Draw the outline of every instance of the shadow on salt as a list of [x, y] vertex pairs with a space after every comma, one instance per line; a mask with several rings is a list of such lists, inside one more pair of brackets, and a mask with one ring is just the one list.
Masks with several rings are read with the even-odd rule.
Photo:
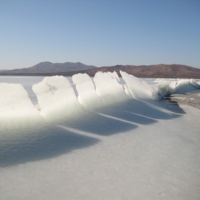
[[[185, 112], [177, 105], [171, 104], [166, 104], [162, 102], [156, 101], [141, 101], [134, 99], [132, 100], [104, 108], [97, 109], [93, 112], [87, 112], [78, 118], [74, 119], [66, 119], [58, 124], [67, 128], [68, 127], [72, 128], [76, 130], [83, 131], [98, 135], [107, 136], [120, 133], [123, 134], [124, 132], [139, 128], [139, 125], [147, 125], [158, 122], [160, 120], [167, 120], [179, 117]], [[170, 111], [173, 109], [173, 112]]]
[[45, 128], [34, 130], [24, 131], [18, 130], [12, 131], [12, 138], [9, 138], [9, 132], [4, 137], [0, 139], [0, 167], [4, 167], [35, 161], [41, 160], [48, 159], [68, 153], [72, 152], [74, 150], [85, 148], [94, 145], [101, 140], [91, 137], [85, 136], [70, 132], [70, 131], [62, 129], [58, 127], [49, 126]]
[[[9, 138], [9, 133], [6, 133], [0, 140], [0, 167], [4, 167], [40, 160], [48, 159], [68, 153], [78, 149], [86, 148], [96, 144], [101, 141], [100, 139], [84, 135], [80, 135], [78, 131], [71, 131], [55, 126], [47, 126], [44, 128], [24, 131], [22, 130], [18, 130], [12, 131], [12, 139]], [[72, 128], [89, 133], [106, 136], [119, 133], [123, 134], [128, 131], [139, 128], [137, 124], [147, 125], [158, 122], [159, 119], [167, 120], [180, 117], [183, 112], [176, 104], [176, 113], [165, 112], [161, 109], [166, 109], [175, 105], [166, 105], [159, 102], [155, 103], [138, 101], [133, 99], [133, 100], [113, 106], [109, 108], [102, 108], [95, 112], [83, 112], [82, 115], [75, 119], [65, 118], [59, 125]]]
[[150, 118], [154, 120], [158, 120], [162, 119], [165, 120], [175, 118], [185, 113], [179, 106], [178, 104], [174, 105], [175, 104], [166, 104], [165, 102], [146, 100], [141, 101], [139, 100], [134, 99], [123, 105], [120, 105], [120, 109], [126, 111], [126, 112], [130, 112], [133, 114], [140, 115], [144, 117], [145, 118]]
[[75, 129], [93, 134], [101, 135], [104, 136], [108, 136], [114, 134], [120, 133], [132, 130], [138, 127], [137, 126], [137, 125], [126, 122], [122, 120], [117, 120], [113, 118], [106, 117], [99, 114], [100, 113], [90, 112], [91, 113], [86, 112], [84, 116], [77, 118], [74, 121], [73, 119], [71, 120], [66, 118], [66, 120], [59, 123], [59, 125], [61, 125], [65, 127], [69, 127]]

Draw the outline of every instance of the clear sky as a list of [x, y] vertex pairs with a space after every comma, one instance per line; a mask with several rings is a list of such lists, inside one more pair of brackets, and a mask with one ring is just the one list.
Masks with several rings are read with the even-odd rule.
[[62, 0], [0, 0], [0, 69], [8, 69], [29, 67], [43, 61], [58, 62], [80, 62], [87, 64], [98, 66], [107, 66], [121, 64], [130, 64], [137, 65], [148, 64], [185, 64], [191, 66], [200, 68], [200, 0]]

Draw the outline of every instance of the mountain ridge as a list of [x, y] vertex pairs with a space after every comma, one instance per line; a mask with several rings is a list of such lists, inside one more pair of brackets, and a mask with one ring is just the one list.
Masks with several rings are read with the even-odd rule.
[[39, 73], [43, 74], [48, 73], [54, 73], [67, 72], [85, 70], [97, 68], [95, 66], [91, 65], [86, 65], [82, 63], [78, 62], [74, 63], [75, 62], [56, 63], [52, 63], [48, 61], [43, 61], [45, 62], [41, 62], [31, 67], [19, 69], [15, 69], [11, 70], [3, 71], [3, 73], [12, 74], [30, 74]]
[[128, 73], [137, 77], [144, 78], [196, 78], [200, 79], [200, 69], [185, 65], [179, 64], [157, 64], [155, 65], [138, 65], [140, 66], [134, 65], [124, 65], [106, 66], [96, 69], [88, 70], [85, 72], [91, 76], [93, 76], [98, 71], [106, 72], [109, 71], [111, 72], [116, 71], [120, 76], [120, 71], [124, 71]]
[[[144, 65], [120, 65], [110, 66], [96, 67], [92, 65], [86, 65], [79, 62], [75, 63], [70, 62], [60, 63], [52, 63], [47, 61], [39, 63], [38, 64], [28, 68], [10, 70], [6, 71], [0, 71], [0, 75], [6, 75], [37, 76], [49, 76], [56, 75], [71, 76], [78, 73], [86, 73], [91, 76], [94, 76], [96, 72], [100, 71], [105, 72], [111, 72], [116, 71], [120, 77], [120, 71], [124, 71], [130, 74], [140, 78], [193, 78], [200, 79], [200, 69], [185, 65], [181, 64], [166, 64]], [[69, 67], [63, 67], [67, 65]]]

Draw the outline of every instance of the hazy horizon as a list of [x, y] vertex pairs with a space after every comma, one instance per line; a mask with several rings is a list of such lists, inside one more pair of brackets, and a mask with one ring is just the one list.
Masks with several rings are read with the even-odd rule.
[[144, 66], [144, 65], [148, 66], [153, 65], [183, 65], [191, 67], [198, 68], [198, 67], [191, 66], [181, 63], [162, 63], [146, 64], [137, 64], [139, 65], [133, 64], [128, 64], [130, 63], [124, 64], [119, 64], [119, 63], [111, 65], [98, 66], [91, 64], [84, 63], [80, 61], [74, 62], [67, 61], [65, 62], [56, 62], [46, 61], [42, 61], [40, 62], [35, 64], [31, 66], [25, 67], [14, 68], [6, 69], [0, 69], [0, 71], [7, 70], [13, 70], [18, 69], [29, 68], [39, 64], [42, 63], [48, 62], [54, 64], [60, 64], [69, 63], [67, 62], [72, 63], [80, 63], [84, 64], [88, 66], [93, 66], [98, 68], [103, 67], [110, 67], [118, 65], [125, 65], [123, 66], [127, 65], [140, 66]]

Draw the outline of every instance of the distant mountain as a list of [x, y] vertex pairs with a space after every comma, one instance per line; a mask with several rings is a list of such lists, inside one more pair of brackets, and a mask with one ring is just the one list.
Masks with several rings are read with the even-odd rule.
[[67, 72], [78, 71], [87, 70], [97, 68], [94, 66], [90, 65], [86, 65], [79, 62], [75, 63], [71, 62], [60, 63], [42, 62], [38, 64], [28, 68], [17, 69], [0, 72], [0, 74], [9, 74], [7, 75], [16, 74], [47, 74]]
[[137, 77], [146, 78], [193, 78], [200, 79], [200, 69], [184, 65], [174, 64], [169, 65], [163, 64], [160, 64], [156, 65], [143, 65], [139, 66], [129, 65], [119, 65], [107, 67], [102, 67], [94, 69], [88, 70], [85, 72], [91, 76], [95, 76], [93, 75], [98, 71], [106, 72], [110, 71], [111, 72], [115, 71], [120, 75], [119, 71], [124, 71]]
[[55, 63], [55, 64], [48, 62], [43, 62], [29, 68], [11, 70], [7, 71], [0, 71], [0, 75], [23, 75], [28, 76], [26, 75], [33, 76], [49, 76], [56, 75], [71, 76], [78, 73], [86, 73], [91, 76], [94, 76], [96, 72], [100, 71], [105, 72], [111, 72], [116, 71], [120, 76], [120, 71], [124, 71], [128, 73], [137, 77], [146, 78], [189, 78], [200, 79], [200, 69], [184, 65], [177, 64], [165, 65], [167, 64], [149, 65], [142, 65], [138, 66], [132, 65], [120, 65], [100, 67], [98, 68], [94, 66], [90, 66], [80, 63], [73, 63], [69, 62], [63, 63]]

